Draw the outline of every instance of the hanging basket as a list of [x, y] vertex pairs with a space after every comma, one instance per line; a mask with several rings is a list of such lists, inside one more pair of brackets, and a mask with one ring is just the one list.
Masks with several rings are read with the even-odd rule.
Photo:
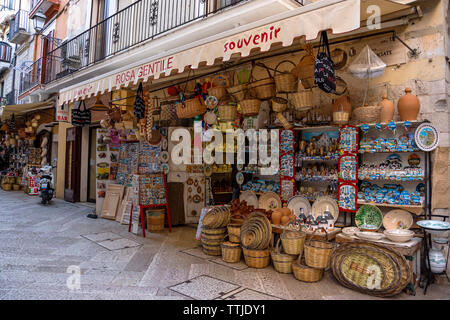
[[[227, 89], [230, 85], [230, 83], [229, 78], [225, 75], [217, 75], [212, 79], [211, 83], [211, 87], [208, 90], [208, 95], [216, 97], [219, 100], [224, 96], [227, 94]], [[219, 79], [223, 79], [224, 83], [219, 83]]]
[[[274, 79], [270, 73], [269, 69], [263, 64], [261, 63], [257, 63], [256, 66], [259, 66], [265, 68], [268, 74], [268, 78], [263, 78], [265, 79], [251, 81], [249, 85], [248, 86], [249, 89], [253, 90], [257, 98], [261, 100], [265, 100], [270, 99], [276, 95], [275, 83]], [[252, 68], [252, 73], [251, 78], [254, 70]]]
[[286, 60], [282, 60], [276, 67], [274, 73], [274, 77], [276, 89], [277, 94], [278, 93], [285, 93], [294, 92], [298, 89], [296, 88], [297, 84], [297, 80], [293, 73], [289, 72], [282, 72], [278, 71], [279, 66], [285, 63], [289, 63], [294, 66], [294, 70], [296, 66], [292, 61]]
[[331, 256], [334, 248], [333, 244], [328, 242], [328, 233], [326, 233], [326, 241], [311, 240], [318, 229], [316, 229], [311, 235], [309, 241], [305, 244], [304, 248], [305, 256], [305, 260], [308, 267], [319, 269], [324, 269], [328, 267], [330, 263]]
[[[233, 95], [229, 94], [224, 95], [218, 104], [218, 114], [221, 121], [234, 121], [237, 115], [237, 103]], [[226, 97], [230, 98], [231, 101], [225, 101]]]
[[244, 96], [244, 98], [240, 103], [241, 113], [245, 116], [251, 116], [258, 115], [260, 108], [261, 104], [261, 100], [258, 99], [252, 96], [249, 90], [247, 90]]
[[313, 104], [313, 94], [311, 89], [306, 89], [289, 95], [290, 99], [290, 103], [294, 106], [295, 111], [306, 111], [312, 108]]
[[276, 116], [277, 119], [281, 122], [282, 126], [286, 129], [292, 129], [293, 127], [293, 125], [287, 121], [287, 120], [283, 115], [282, 113], [277, 113]]
[[382, 108], [379, 106], [368, 106], [368, 104], [364, 104], [366, 105], [363, 107], [356, 108], [353, 112], [353, 117], [351, 117], [359, 123], [375, 123], [379, 122], [380, 117]]
[[333, 112], [333, 122], [338, 125], [344, 125], [348, 123], [349, 122], [350, 114], [349, 112], [345, 111], [341, 103], [339, 106], [339, 111]]
[[[234, 75], [233, 77], [233, 86], [229, 87], [226, 89], [229, 94], [233, 95], [235, 99], [239, 102], [243, 100], [244, 98], [245, 92], [247, 88], [248, 83], [245, 83], [234, 85]], [[237, 74], [235, 71], [234, 74], [237, 78]]]
[[307, 53], [300, 61], [297, 65], [293, 73], [297, 75], [298, 79], [302, 81], [304, 88], [309, 89], [314, 88], [314, 73], [315, 59], [313, 51], [313, 47], [312, 44], [307, 44], [302, 47]]
[[275, 97], [271, 99], [272, 105], [272, 111], [280, 113], [286, 110], [288, 102], [286, 99], [278, 97]]
[[183, 102], [179, 103], [176, 108], [177, 117], [180, 118], [192, 118], [196, 116], [200, 115], [206, 112], [206, 106], [203, 100], [200, 96], [198, 96], [191, 99], [188, 99]]
[[270, 253], [273, 264], [276, 271], [280, 273], [292, 273], [292, 264], [295, 259], [296, 259], [296, 255], [290, 255], [285, 253], [281, 253], [280, 248], [281, 239], [278, 239], [276, 247], [272, 249]]

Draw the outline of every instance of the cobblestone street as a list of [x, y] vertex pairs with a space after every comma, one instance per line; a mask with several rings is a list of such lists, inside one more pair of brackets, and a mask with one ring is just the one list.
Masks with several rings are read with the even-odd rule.
[[[191, 227], [175, 227], [172, 233], [148, 234], [146, 239], [128, 232], [127, 226], [101, 218], [94, 220], [85, 216], [93, 210], [84, 204], [74, 204], [55, 199], [47, 206], [41, 206], [38, 197], [28, 196], [21, 192], [10, 192], [0, 191], [0, 295], [0, 299], [240, 299], [377, 299], [347, 289], [336, 283], [330, 271], [326, 272], [322, 281], [312, 284], [299, 282], [289, 274], [279, 274], [270, 266], [261, 270], [247, 268], [244, 263], [224, 265], [220, 258], [203, 255], [195, 238], [195, 229]], [[433, 284], [425, 297], [419, 287], [416, 296], [401, 294], [393, 299], [448, 299], [450, 295], [450, 286]], [[78, 266], [81, 270], [81, 286], [79, 290], [69, 290], [66, 283], [71, 275], [67, 270], [69, 266]]]

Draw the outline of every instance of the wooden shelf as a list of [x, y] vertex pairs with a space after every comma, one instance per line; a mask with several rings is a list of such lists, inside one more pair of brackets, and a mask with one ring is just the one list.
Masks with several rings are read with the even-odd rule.
[[[411, 128], [414, 125], [419, 125], [423, 123], [425, 121], [421, 121], [415, 120], [413, 121], [409, 121], [411, 124]], [[395, 121], [397, 122], [393, 122], [397, 125], [403, 125], [405, 121]], [[366, 124], [370, 127], [375, 127], [376, 123], [368, 123]], [[358, 124], [357, 127], [360, 127], [365, 124]], [[389, 123], [379, 123], [382, 125], [386, 125]]]
[[379, 151], [375, 152], [367, 151], [360, 152], [360, 154], [369, 154], [386, 153], [408, 153], [425, 152], [421, 150], [416, 150], [414, 151]]
[[404, 208], [402, 209], [423, 209], [424, 207], [425, 206], [419, 205], [405, 205], [391, 204], [383, 203], [381, 204], [373, 202], [364, 202], [360, 200], [358, 200], [357, 203], [359, 205], [365, 205], [365, 204], [378, 206], [381, 207]]
[[406, 180], [399, 180], [387, 178], [375, 179], [367, 178], [363, 178], [365, 179], [359, 179], [359, 181], [388, 181], [401, 183], [408, 182], [417, 182], [426, 180], [424, 178], [420, 179]]
[[233, 194], [233, 192], [231, 191], [229, 192], [213, 192], [213, 196], [216, 195], [222, 195]]
[[296, 131], [317, 131], [330, 130], [337, 131], [341, 128], [339, 126], [325, 125], [321, 125], [317, 126], [312, 126], [298, 127], [294, 127], [293, 130]]

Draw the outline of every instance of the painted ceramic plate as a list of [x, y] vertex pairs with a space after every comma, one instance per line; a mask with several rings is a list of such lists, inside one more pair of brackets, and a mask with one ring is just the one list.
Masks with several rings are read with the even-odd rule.
[[205, 101], [205, 103], [208, 109], [213, 109], [217, 106], [218, 102], [218, 99], [216, 97], [212, 96], [208, 96]]
[[336, 222], [339, 216], [339, 211], [338, 207], [337, 202], [336, 200], [328, 196], [323, 196], [316, 199], [312, 206], [312, 214], [315, 219], [317, 219], [317, 217], [322, 215], [324, 211], [328, 208], [328, 209], [334, 218], [334, 222]]
[[242, 171], [244, 167], [244, 164], [237, 164], [236, 167], [238, 171]]
[[450, 223], [448, 222], [433, 220], [420, 220], [422, 221], [418, 221], [417, 224], [418, 225], [423, 228], [437, 231], [443, 231], [450, 230]]
[[244, 176], [242, 172], [238, 172], [236, 175], [236, 182], [240, 185], [242, 185], [244, 182]]
[[309, 215], [311, 211], [311, 205], [309, 201], [305, 197], [301, 196], [293, 196], [288, 200], [287, 204], [287, 208], [291, 209], [297, 217], [300, 215], [300, 209], [303, 208], [305, 216]]
[[212, 166], [208, 165], [205, 165], [204, 168], [204, 172], [205, 176], [209, 177], [210, 176], [211, 176], [213, 171]]
[[165, 138], [164, 137], [161, 141], [161, 146], [162, 150], [167, 150], [168, 146], [168, 140]]
[[396, 209], [397, 210], [392, 210], [390, 211], [384, 216], [383, 221], [383, 225], [386, 230], [401, 229], [408, 229], [412, 226], [413, 222], [413, 219], [412, 215], [408, 212], [404, 210]]
[[355, 223], [358, 228], [371, 229], [378, 230], [381, 226], [383, 222], [383, 216], [379, 208], [375, 206], [371, 205], [362, 205], [358, 210], [355, 216]]
[[209, 111], [205, 113], [204, 118], [205, 122], [210, 125], [212, 125], [216, 122], [217, 118], [216, 114], [213, 111]]
[[169, 170], [169, 166], [168, 163], [163, 163], [161, 166], [161, 168], [164, 174], [168, 174]]
[[259, 199], [259, 208], [261, 208], [267, 210], [274, 210], [280, 208], [282, 208], [282, 203], [279, 195], [273, 192], [269, 191], [261, 195]]
[[166, 163], [169, 161], [169, 155], [167, 151], [162, 151], [160, 155], [160, 158], [161, 162]]
[[439, 133], [437, 129], [430, 123], [423, 123], [416, 129], [415, 134], [415, 141], [418, 147], [423, 151], [431, 151], [435, 149], [438, 145], [439, 141]]
[[256, 195], [253, 191], [249, 190], [242, 192], [239, 198], [240, 201], [246, 201], [248, 207], [249, 206], [253, 206], [255, 210], [256, 209], [258, 208], [258, 199]]

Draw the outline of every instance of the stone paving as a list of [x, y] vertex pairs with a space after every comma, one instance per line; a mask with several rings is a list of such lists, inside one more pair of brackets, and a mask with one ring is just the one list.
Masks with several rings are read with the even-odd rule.
[[[348, 289], [337, 283], [329, 271], [320, 282], [312, 284], [299, 282], [290, 275], [276, 273], [271, 266], [260, 270], [248, 268], [243, 264], [227, 265], [218, 258], [203, 255], [195, 238], [195, 228], [187, 226], [173, 228], [172, 232], [147, 234], [147, 239], [128, 232], [127, 226], [105, 219], [90, 219], [85, 216], [93, 210], [89, 206], [80, 203], [72, 204], [55, 198], [49, 206], [40, 205], [38, 197], [28, 196], [22, 192], [0, 191], [0, 299], [193, 299], [204, 299], [208, 298], [229, 300], [253, 299], [377, 299]], [[425, 297], [419, 287], [415, 297], [403, 293], [393, 299], [450, 299], [450, 286], [433, 284]], [[80, 289], [69, 290], [67, 283], [72, 274], [67, 272], [70, 266], [80, 267]]]

